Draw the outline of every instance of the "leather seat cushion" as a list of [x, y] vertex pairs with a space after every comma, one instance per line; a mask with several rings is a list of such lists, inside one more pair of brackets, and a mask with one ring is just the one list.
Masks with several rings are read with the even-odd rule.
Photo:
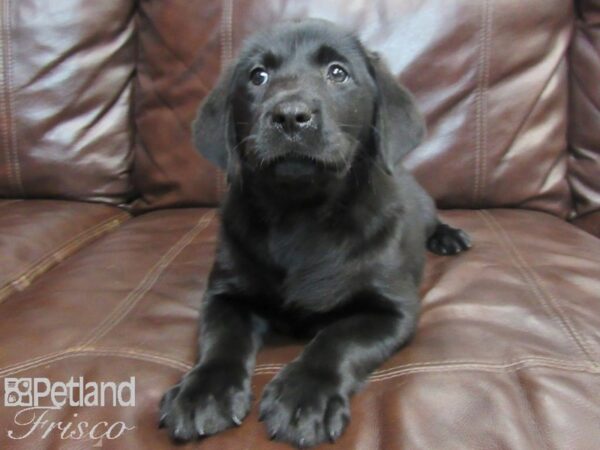
[[[458, 211], [444, 212], [445, 220], [472, 233], [474, 249], [458, 257], [429, 256], [423, 288], [423, 314], [415, 340], [375, 372], [361, 393], [352, 401], [353, 422], [335, 448], [347, 449], [454, 448], [593, 448], [592, 442], [600, 442], [600, 396], [600, 302], [600, 241], [576, 227], [542, 212], [506, 210]], [[156, 429], [158, 401], [165, 390], [182, 376], [195, 361], [198, 309], [215, 248], [218, 220], [213, 209], [185, 209], [150, 213], [131, 220], [78, 252], [26, 291], [9, 297], [0, 307], [0, 338], [5, 364], [0, 370], [2, 376], [43, 376], [63, 381], [72, 376], [86, 376], [86, 380], [121, 381], [136, 376], [136, 408], [80, 408], [78, 419], [92, 422], [121, 420], [138, 428], [119, 437], [120, 448], [172, 448], [165, 433]], [[263, 426], [257, 421], [256, 406], [242, 426], [203, 442], [202, 449], [271, 449], [287, 447], [269, 441]], [[259, 400], [262, 388], [277, 371], [301, 351], [303, 343], [273, 338], [259, 355], [253, 381], [254, 397]], [[73, 412], [67, 409], [51, 411], [48, 420], [67, 420]], [[0, 423], [12, 423], [11, 408], [0, 409]], [[11, 448], [26, 448], [27, 442], [10, 441]]]

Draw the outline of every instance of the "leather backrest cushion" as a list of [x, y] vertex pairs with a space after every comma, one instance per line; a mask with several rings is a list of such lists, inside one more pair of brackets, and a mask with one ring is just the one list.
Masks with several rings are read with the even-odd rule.
[[578, 2], [579, 7], [571, 49], [570, 58], [571, 65], [570, 118], [569, 138], [571, 150], [570, 154], [569, 177], [572, 186], [575, 206], [573, 216], [579, 217], [600, 210], [600, 0], [585, 0]]
[[566, 218], [571, 206], [567, 179], [567, 121], [568, 93], [566, 52], [570, 41], [573, 19], [572, 2], [561, 0], [531, 0], [523, 3], [510, 0], [457, 1], [427, 0], [417, 2], [400, 0], [375, 1], [317, 0], [272, 1], [260, 0], [192, 0], [142, 2], [140, 16], [140, 46], [136, 118], [139, 134], [136, 156], [136, 182], [142, 194], [139, 209], [179, 203], [215, 203], [223, 191], [222, 177], [193, 150], [190, 139], [190, 125], [197, 106], [215, 82], [219, 71], [236, 53], [245, 37], [256, 30], [283, 19], [313, 16], [329, 19], [354, 29], [369, 47], [380, 52], [388, 61], [394, 73], [414, 93], [427, 121], [428, 133], [427, 140], [404, 161], [443, 208], [500, 207], [516, 206], [543, 210]]
[[2, 2], [0, 60], [0, 197], [48, 197], [98, 201], [116, 204], [128, 201], [132, 196], [131, 169], [132, 163], [131, 92], [135, 61], [134, 0], [104, 0], [100, 1], [78, 0], [13, 0]]
[[222, 175], [216, 168], [199, 156], [191, 143], [191, 124], [199, 104], [216, 82], [221, 69], [222, 35], [221, 22], [224, 15], [222, 2], [211, 0], [161, 0], [140, 2], [138, 17], [139, 41], [138, 69], [136, 78], [135, 117], [137, 129], [134, 175], [134, 180], [141, 197], [132, 204], [136, 212], [164, 207], [188, 205], [215, 205], [219, 200], [225, 187]]

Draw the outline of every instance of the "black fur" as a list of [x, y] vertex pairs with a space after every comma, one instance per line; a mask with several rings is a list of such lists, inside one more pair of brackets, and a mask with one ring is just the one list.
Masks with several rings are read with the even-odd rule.
[[423, 270], [425, 246], [439, 254], [456, 254], [470, 246], [468, 235], [438, 221], [433, 201], [398, 162], [419, 143], [425, 129], [411, 97], [396, 81], [376, 55], [369, 53], [353, 35], [323, 20], [289, 22], [250, 38], [236, 63], [225, 74], [203, 104], [194, 125], [195, 143], [203, 155], [227, 171], [231, 189], [223, 205], [219, 246], [202, 306], [199, 362], [161, 401], [161, 421], [175, 440], [192, 440], [240, 424], [251, 407], [250, 383], [256, 354], [268, 329], [311, 338], [301, 356], [284, 368], [267, 386], [260, 402], [260, 415], [272, 437], [299, 446], [311, 446], [327, 440], [335, 441], [342, 433], [350, 418], [350, 398], [374, 369], [408, 342], [415, 330], [419, 312], [418, 287]]

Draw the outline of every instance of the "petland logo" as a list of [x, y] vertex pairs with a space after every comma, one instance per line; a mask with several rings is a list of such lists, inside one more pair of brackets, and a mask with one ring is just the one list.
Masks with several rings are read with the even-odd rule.
[[49, 411], [59, 410], [63, 407], [135, 407], [135, 377], [131, 377], [129, 381], [115, 382], [86, 382], [83, 377], [71, 377], [67, 382], [51, 381], [47, 378], [4, 378], [4, 406], [9, 407], [21, 408], [16, 412], [13, 420], [15, 427], [7, 432], [9, 439], [39, 438], [44, 439], [57, 435], [64, 440], [89, 440], [96, 441], [95, 447], [101, 447], [103, 439], [115, 440], [126, 432], [135, 428], [122, 421], [111, 423], [106, 421], [90, 422], [78, 419], [79, 414], [75, 411], [69, 420], [55, 421], [48, 420]]

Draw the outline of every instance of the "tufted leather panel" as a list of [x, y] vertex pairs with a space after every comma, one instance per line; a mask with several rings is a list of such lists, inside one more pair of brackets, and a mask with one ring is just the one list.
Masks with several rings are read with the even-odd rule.
[[318, 1], [310, 0], [269, 2], [261, 0], [213, 1], [142, 2], [140, 17], [141, 44], [137, 120], [141, 141], [137, 148], [140, 188], [144, 200], [136, 205], [141, 209], [180, 203], [214, 204], [223, 188], [222, 180], [208, 163], [195, 154], [190, 142], [189, 124], [194, 116], [194, 109], [214, 83], [220, 66], [234, 56], [244, 38], [253, 31], [284, 19], [312, 16], [326, 18], [356, 30], [368, 46], [382, 53], [398, 76], [415, 94], [428, 122], [429, 134], [424, 144], [407, 157], [406, 164], [444, 208], [498, 207], [515, 206], [546, 211], [565, 218], [571, 209], [569, 188], [566, 181], [567, 161], [567, 52], [572, 30], [572, 5], [562, 0], [536, 0], [526, 3], [503, 0], [474, 2], [463, 0], [454, 2], [382, 0], [375, 2]]
[[133, 1], [105, 0], [99, 2], [80, 0], [47, 1], [43, 0], [1, 0], [0, 8], [0, 197], [27, 198], [62, 198], [97, 201], [115, 204], [124, 203], [133, 196], [130, 175], [132, 160], [132, 130], [129, 123], [134, 55]]

